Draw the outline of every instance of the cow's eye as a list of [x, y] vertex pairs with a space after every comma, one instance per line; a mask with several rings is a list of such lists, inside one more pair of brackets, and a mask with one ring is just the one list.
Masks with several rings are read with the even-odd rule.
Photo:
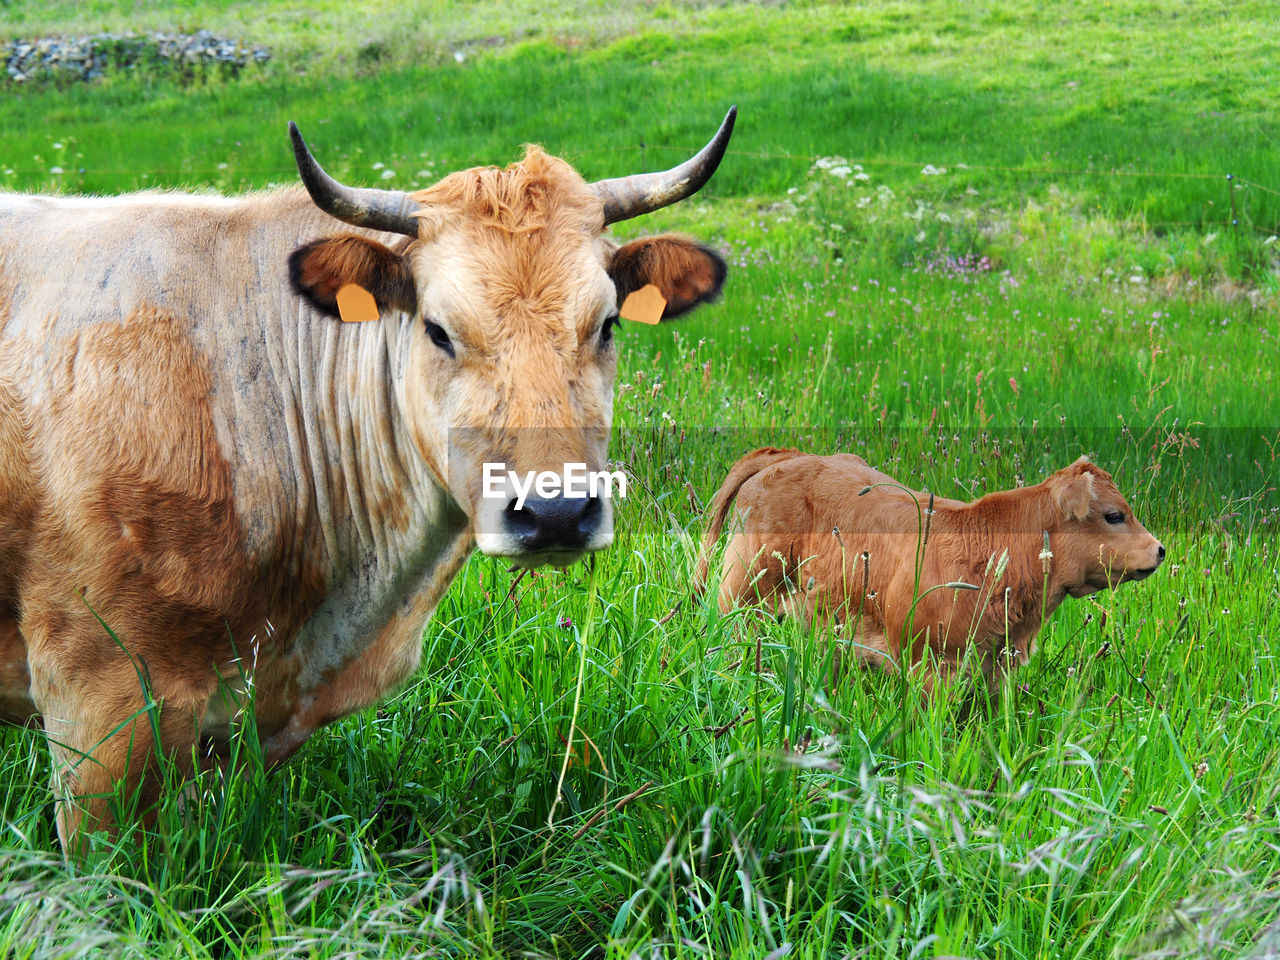
[[447, 332], [439, 325], [428, 319], [424, 321], [426, 332], [432, 343], [451, 357], [456, 357], [455, 349]]
[[1121, 524], [1125, 522], [1125, 516], [1122, 512], [1116, 511], [1106, 513], [1104, 518], [1108, 524]]
[[609, 346], [613, 339], [613, 330], [619, 323], [619, 317], [615, 315], [606, 319], [601, 327], [600, 336], [600, 346], [603, 348]]

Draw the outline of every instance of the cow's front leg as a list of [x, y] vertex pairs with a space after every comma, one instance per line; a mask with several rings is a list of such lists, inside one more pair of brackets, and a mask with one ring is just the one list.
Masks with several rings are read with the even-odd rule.
[[[151, 687], [146, 663], [128, 658], [118, 647], [110, 657], [90, 629], [73, 641], [66, 633], [56, 643], [40, 638], [28, 646], [33, 697], [42, 714], [52, 759], [52, 784], [57, 807], [57, 829], [65, 852], [75, 853], [86, 831], [114, 828], [116, 820], [150, 819], [163, 782], [163, 769], [155, 748], [158, 734], [163, 752], [180, 777], [190, 775], [197, 736], [196, 706], [178, 691], [165, 692]], [[94, 649], [98, 661], [91, 664], [75, 653]]]

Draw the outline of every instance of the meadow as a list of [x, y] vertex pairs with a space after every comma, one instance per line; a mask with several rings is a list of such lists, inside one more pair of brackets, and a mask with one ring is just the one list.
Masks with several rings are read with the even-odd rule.
[[[619, 236], [684, 230], [725, 252], [731, 271], [722, 303], [659, 329], [623, 324], [612, 457], [633, 479], [612, 549], [572, 568], [520, 575], [475, 555], [424, 629], [424, 668], [386, 704], [320, 731], [284, 769], [267, 773], [248, 723], [227, 776], [169, 789], [150, 837], [127, 834], [70, 867], [59, 855], [41, 734], [0, 727], [0, 958], [95, 957], [1055, 958], [1280, 956], [1280, 664], [1280, 497], [1280, 242], [1280, 38], [1270, 4], [1119, 0], [1101, 6], [1055, 2], [727, 3], [575, 0], [561, 5], [187, 0], [175, 4], [2, 0], [0, 37], [150, 28], [209, 29], [273, 47], [272, 61], [240, 71], [134, 71], [87, 84], [0, 81], [0, 189], [103, 193], [158, 186], [233, 192], [295, 182], [285, 127], [295, 119], [325, 166], [348, 182], [409, 188], [473, 163], [507, 163], [537, 141], [593, 178], [667, 166], [704, 143], [731, 102], [741, 111], [731, 150], [711, 184], [693, 200], [614, 229]], [[763, 443], [855, 452], [912, 486], [964, 498], [1039, 480], [1085, 453], [1105, 467], [1171, 556], [1151, 580], [1064, 604], [992, 710], [969, 715], [963, 688], [924, 701], [918, 676], [855, 671], [833, 685], [828, 665], [839, 634], [742, 610], [725, 615], [687, 594], [705, 505], [736, 457]]]

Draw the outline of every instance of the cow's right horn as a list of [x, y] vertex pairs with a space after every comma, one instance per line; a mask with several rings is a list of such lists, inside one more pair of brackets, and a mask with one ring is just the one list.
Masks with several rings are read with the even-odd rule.
[[630, 176], [593, 182], [590, 187], [604, 203], [604, 221], [606, 225], [654, 211], [684, 199], [696, 192], [708, 181], [717, 168], [728, 145], [733, 129], [737, 111], [734, 105], [726, 115], [719, 129], [711, 141], [694, 156], [682, 164], [667, 171], [636, 174]]
[[349, 187], [333, 179], [322, 169], [309, 150], [295, 123], [290, 120], [289, 129], [296, 161], [303, 184], [318, 207], [332, 216], [348, 224], [401, 234], [414, 238], [419, 236], [418, 205], [404, 192]]

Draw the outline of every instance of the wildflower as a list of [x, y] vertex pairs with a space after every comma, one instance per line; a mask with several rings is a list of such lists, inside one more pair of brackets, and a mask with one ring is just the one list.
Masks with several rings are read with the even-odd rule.
[[921, 171], [921, 176], [937, 176], [946, 174], [947, 171], [945, 167], [936, 167], [931, 164], [926, 164]]
[[396, 175], [394, 170], [390, 169], [384, 169], [380, 175], [381, 179], [385, 180], [393, 178]]
[[562, 614], [557, 617], [556, 624], [558, 628], [566, 630], [572, 629], [574, 625], [571, 618]]
[[60, 175], [64, 173], [63, 167], [58, 166], [54, 166], [50, 168], [50, 174]]

